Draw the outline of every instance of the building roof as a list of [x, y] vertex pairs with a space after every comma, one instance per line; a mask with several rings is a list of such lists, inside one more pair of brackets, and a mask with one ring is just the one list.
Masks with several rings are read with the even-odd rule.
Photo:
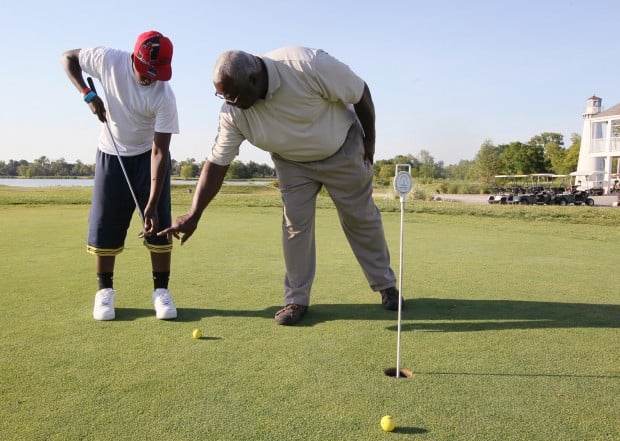
[[615, 116], [620, 116], [620, 104], [617, 104], [613, 106], [602, 112], [593, 115], [594, 118], [606, 117]]

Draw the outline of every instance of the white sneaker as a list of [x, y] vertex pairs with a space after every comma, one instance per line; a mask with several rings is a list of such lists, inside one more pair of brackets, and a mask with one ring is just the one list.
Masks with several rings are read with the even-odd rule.
[[168, 289], [158, 288], [153, 292], [152, 297], [154, 307], [156, 314], [156, 318], [163, 320], [173, 319], [177, 318], [177, 311], [175, 305], [172, 300]]
[[114, 320], [115, 316], [114, 303], [115, 297], [115, 293], [114, 289], [110, 288], [105, 288], [100, 290], [96, 293], [94, 305], [93, 316], [94, 320]]

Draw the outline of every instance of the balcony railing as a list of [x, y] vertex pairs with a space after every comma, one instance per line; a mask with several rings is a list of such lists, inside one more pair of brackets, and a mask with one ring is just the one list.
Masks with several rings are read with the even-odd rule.
[[620, 153], [620, 137], [613, 137], [611, 139], [605, 138], [592, 139], [590, 153]]

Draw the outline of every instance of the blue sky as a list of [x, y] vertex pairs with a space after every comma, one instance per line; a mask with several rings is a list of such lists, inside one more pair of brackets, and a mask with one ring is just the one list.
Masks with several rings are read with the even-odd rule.
[[[620, 2], [604, 0], [598, 2], [547, 0], [495, 1], [323, 1], [302, 2], [281, 0], [216, 2], [187, 0], [134, 2], [110, 0], [105, 2], [43, 1], [22, 0], [5, 7], [0, 17], [0, 29], [4, 62], [0, 63], [0, 127], [3, 137], [0, 160], [48, 158], [94, 163], [99, 122], [88, 110], [62, 70], [59, 59], [63, 50], [100, 45], [131, 50], [138, 34], [154, 28], [169, 36], [175, 45], [172, 85], [176, 93], [182, 134], [172, 137], [172, 156], [178, 160], [193, 158], [201, 162], [208, 154], [216, 134], [220, 100], [214, 97], [210, 71], [218, 54], [232, 48], [260, 54], [288, 44], [322, 48], [349, 65], [370, 85], [377, 112], [377, 159], [386, 159], [402, 153], [417, 156], [422, 149], [446, 165], [473, 159], [486, 138], [497, 144], [523, 141], [545, 131], [562, 133], [568, 145], [572, 133], [581, 133], [585, 100], [594, 94], [602, 98], [604, 108], [620, 103], [620, 60], [617, 35]], [[245, 142], [238, 160], [270, 163], [269, 155]]]

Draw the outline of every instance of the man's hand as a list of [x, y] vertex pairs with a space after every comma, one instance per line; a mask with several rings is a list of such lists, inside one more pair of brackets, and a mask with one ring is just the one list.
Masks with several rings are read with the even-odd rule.
[[97, 115], [100, 122], [105, 123], [106, 121], [106, 111], [105, 106], [102, 99], [97, 95], [88, 103], [88, 105], [93, 114]]
[[[177, 217], [172, 226], [161, 231], [157, 233], [158, 236], [162, 236], [166, 235], [171, 242], [173, 237], [180, 240], [180, 245], [183, 245], [193, 234], [197, 227], [198, 223], [189, 213], [184, 215]], [[179, 234], [182, 233], [182, 236]]]
[[147, 209], [144, 213], [143, 233], [142, 231], [143, 238], [154, 235], [157, 233], [158, 225], [158, 215], [156, 210]]
[[370, 164], [373, 164], [375, 151], [375, 110], [373, 101], [367, 84], [365, 82], [364, 91], [359, 102], [354, 105], [354, 108], [363, 130], [364, 157], [364, 161]]
[[364, 161], [372, 165], [374, 162], [375, 145], [374, 140], [370, 140], [365, 138], [364, 141]]

